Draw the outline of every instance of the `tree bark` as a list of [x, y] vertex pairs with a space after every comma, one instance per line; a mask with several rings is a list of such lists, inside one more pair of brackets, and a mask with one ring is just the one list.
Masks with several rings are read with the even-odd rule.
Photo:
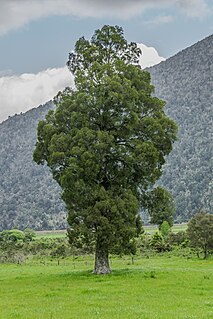
[[98, 239], [96, 244], [95, 259], [95, 263], [93, 273], [98, 274], [107, 274], [111, 273], [111, 270], [109, 264], [109, 259], [108, 248], [100, 243]]

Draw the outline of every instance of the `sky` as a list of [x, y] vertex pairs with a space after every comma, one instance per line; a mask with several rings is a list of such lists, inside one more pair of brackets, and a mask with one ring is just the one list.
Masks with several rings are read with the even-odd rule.
[[201, 40], [213, 33], [213, 0], [81, 0], [0, 0], [0, 123], [16, 113], [24, 112], [53, 98], [58, 92], [67, 86], [73, 86], [74, 81], [66, 66], [69, 52], [73, 50], [75, 43], [82, 35], [89, 40], [95, 31], [106, 24], [111, 25], [118, 25], [123, 27], [126, 40], [138, 43], [142, 50], [143, 54], [140, 61], [143, 68], [152, 65], [156, 64]]

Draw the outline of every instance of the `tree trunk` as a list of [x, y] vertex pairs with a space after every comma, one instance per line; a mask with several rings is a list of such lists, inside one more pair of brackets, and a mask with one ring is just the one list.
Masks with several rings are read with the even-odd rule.
[[107, 274], [111, 273], [111, 268], [110, 270], [109, 263], [108, 248], [100, 243], [98, 239], [96, 245], [95, 258], [95, 262], [94, 269], [93, 273], [98, 274]]
[[208, 255], [208, 250], [205, 246], [204, 251], [204, 259], [207, 259]]

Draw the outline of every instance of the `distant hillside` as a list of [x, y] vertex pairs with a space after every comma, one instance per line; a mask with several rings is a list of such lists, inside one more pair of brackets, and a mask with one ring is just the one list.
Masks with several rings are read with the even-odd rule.
[[152, 82], [156, 89], [155, 92], [157, 96], [163, 99], [167, 102], [166, 109], [167, 114], [175, 120], [179, 126], [179, 139], [176, 143], [165, 167], [163, 177], [161, 181], [172, 193], [175, 199], [177, 208], [176, 219], [187, 221], [194, 213], [200, 209], [204, 209], [212, 214], [213, 210], [213, 34], [205, 39], [186, 49], [169, 59], [149, 69], [152, 76]]
[[36, 132], [38, 121], [43, 118], [50, 108], [54, 108], [51, 102], [29, 111], [24, 114], [14, 116], [0, 124], [0, 230], [15, 227], [23, 228], [28, 227], [32, 227], [35, 229], [45, 229], [66, 227], [65, 207], [60, 198], [60, 190], [56, 182], [54, 182], [50, 173], [47, 167], [39, 166], [32, 161], [32, 154], [36, 140]]
[[[175, 198], [177, 208], [176, 221], [187, 221], [200, 208], [212, 213], [213, 201], [213, 90], [213, 35], [207, 38], [184, 50], [173, 57], [149, 69], [157, 96], [167, 101], [166, 111], [179, 125], [179, 139], [175, 144], [174, 149], [168, 159], [161, 182], [166, 187], [172, 192]], [[51, 102], [22, 114], [14, 116], [0, 124], [0, 230], [15, 227], [23, 228], [30, 227], [37, 229], [50, 229], [66, 227], [66, 209], [60, 198], [60, 189], [53, 179], [47, 167], [39, 166], [32, 161], [32, 155], [36, 140], [36, 129], [39, 120], [43, 118], [49, 109], [54, 107]]]

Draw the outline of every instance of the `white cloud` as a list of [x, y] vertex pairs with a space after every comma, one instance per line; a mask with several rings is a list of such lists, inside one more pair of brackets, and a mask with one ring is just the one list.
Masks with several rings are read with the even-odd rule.
[[13, 73], [14, 72], [10, 69], [6, 69], [8, 70], [0, 70], [0, 77], [12, 75]]
[[[74, 81], [69, 71], [65, 68], [50, 69], [34, 74], [23, 74], [19, 76], [6, 76], [0, 77], [0, 96], [1, 94], [0, 103], [0, 122], [4, 120], [9, 116], [13, 115], [16, 113], [25, 112], [30, 109], [46, 102], [54, 97], [59, 91], [64, 89], [67, 86], [74, 86]], [[138, 44], [142, 51], [142, 55], [140, 59], [140, 63], [143, 68], [154, 65], [165, 59], [159, 56], [156, 50], [152, 47], [148, 47], [143, 44]]]
[[64, 68], [52, 69], [48, 69], [44, 71], [37, 74], [23, 74], [19, 76], [9, 76], [0, 78], [0, 92], [1, 96], [0, 103], [0, 122], [4, 120], [9, 116], [13, 115], [16, 113], [25, 112], [30, 109], [46, 102], [53, 98], [58, 92], [58, 91], [62, 90], [67, 86], [73, 86], [73, 80], [71, 76], [66, 67]]
[[155, 65], [161, 62], [161, 61], [165, 61], [165, 58], [164, 58], [160, 56], [159, 55], [155, 48], [146, 46], [147, 45], [142, 44], [138, 44], [142, 52], [142, 55], [140, 56], [140, 60], [139, 62], [140, 64], [143, 69], [147, 67]]
[[70, 15], [84, 17], [101, 17], [105, 16], [112, 17], [128, 18], [140, 14], [149, 8], [158, 8], [164, 6], [174, 6], [182, 11], [189, 16], [196, 17], [205, 16], [209, 11], [207, 0], [107, 0], [109, 1], [101, 0], [80, 0], [82, 1], [71, 0], [0, 0], [0, 34], [4, 34], [10, 30], [15, 29], [24, 25], [31, 21], [47, 16], [56, 15]]
[[153, 26], [165, 24], [169, 23], [173, 21], [173, 17], [170, 15], [164, 15], [160, 16], [156, 16], [154, 19], [150, 20], [144, 22], [144, 24], [155, 25]]

